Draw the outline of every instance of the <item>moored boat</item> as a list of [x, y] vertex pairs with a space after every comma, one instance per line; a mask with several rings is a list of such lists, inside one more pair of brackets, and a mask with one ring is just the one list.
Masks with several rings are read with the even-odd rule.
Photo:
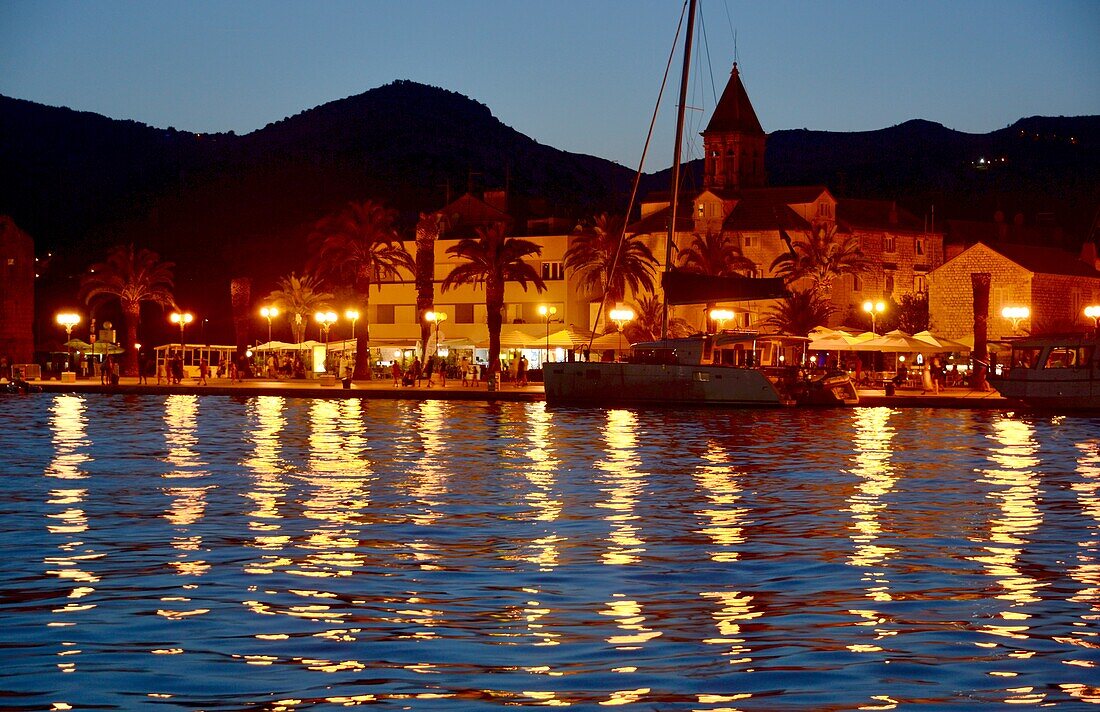
[[1064, 410], [1092, 409], [1100, 411], [1100, 337], [1080, 335], [1022, 337], [1004, 342], [1012, 347], [1009, 363], [995, 366], [990, 372], [989, 381], [1004, 397], [1019, 400], [1036, 407]]
[[809, 374], [796, 366], [786, 365], [798, 362], [805, 338], [747, 332], [725, 332], [717, 334], [633, 344], [628, 360], [615, 362], [581, 362], [549, 364], [544, 373], [545, 394], [548, 404], [635, 404], [693, 406], [738, 406], [851, 405], [858, 402], [857, 392], [846, 373]]

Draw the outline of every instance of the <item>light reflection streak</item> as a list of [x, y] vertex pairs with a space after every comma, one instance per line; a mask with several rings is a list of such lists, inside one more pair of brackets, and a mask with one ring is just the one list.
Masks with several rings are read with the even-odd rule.
[[358, 401], [315, 399], [310, 404], [309, 472], [305, 479], [313, 488], [311, 496], [304, 502], [303, 516], [320, 524], [311, 529], [302, 546], [312, 551], [301, 565], [288, 569], [288, 573], [311, 578], [343, 577], [352, 575], [365, 561], [359, 550], [359, 526], [364, 510], [370, 505], [369, 482], [372, 476], [369, 465], [363, 457], [365, 445], [358, 416]]
[[167, 448], [167, 462], [174, 468], [162, 476], [169, 482], [181, 482], [172, 486], [165, 485], [162, 490], [171, 500], [163, 516], [177, 529], [177, 535], [173, 537], [172, 546], [182, 553], [171, 565], [179, 575], [202, 577], [208, 570], [210, 564], [193, 553], [203, 551], [201, 536], [189, 532], [189, 527], [201, 521], [205, 513], [207, 492], [214, 486], [184, 484], [193, 480], [205, 478], [208, 474], [197, 452], [197, 421], [199, 398], [193, 395], [171, 395], [166, 398], [164, 416], [164, 436]]
[[[730, 464], [732, 457], [715, 442], [711, 441], [702, 456], [705, 463], [696, 468], [695, 479], [708, 501], [707, 508], [695, 514], [706, 520], [706, 524], [700, 532], [708, 537], [715, 546], [707, 553], [715, 563], [735, 563], [740, 557], [739, 546], [745, 543], [744, 528], [749, 522], [745, 519], [748, 509], [740, 506], [742, 490], [738, 481], [740, 473]], [[719, 635], [703, 639], [704, 644], [725, 646], [730, 649], [722, 655], [729, 658], [729, 664], [747, 665], [752, 663], [751, 651], [742, 635], [741, 622], [760, 617], [763, 613], [752, 610], [752, 596], [737, 590], [700, 592], [700, 596], [718, 606], [713, 615]]]
[[[994, 466], [981, 471], [984, 476], [980, 481], [995, 488], [986, 496], [996, 503], [1000, 514], [991, 520], [988, 542], [981, 542], [986, 553], [971, 558], [984, 566], [986, 574], [995, 580], [1002, 591], [995, 598], [1009, 603], [998, 615], [1002, 622], [989, 621], [978, 629], [993, 638], [988, 647], [1009, 646], [1011, 641], [1028, 640], [1030, 613], [1022, 609], [1029, 604], [1038, 602], [1037, 589], [1045, 585], [1020, 570], [1019, 560], [1028, 542], [1026, 537], [1040, 526], [1042, 516], [1038, 507], [1039, 489], [1037, 449], [1033, 425], [1001, 416], [993, 424], [993, 432], [986, 437], [998, 444], [987, 451]], [[1006, 688], [1006, 703], [1037, 703], [1046, 698], [1044, 693], [1033, 694], [1030, 688]], [[1008, 658], [1025, 659], [1032, 654], [1026, 650], [1014, 649], [1007, 653]], [[1016, 672], [1003, 671], [1003, 676], [1014, 677]]]
[[[1080, 649], [1080, 658], [1064, 661], [1069, 665], [1085, 668], [1095, 668], [1097, 663], [1091, 659], [1100, 647], [1100, 634], [1095, 629], [1100, 616], [1100, 512], [1100, 441], [1096, 439], [1076, 444], [1078, 451], [1077, 472], [1081, 479], [1071, 484], [1083, 514], [1091, 521], [1088, 540], [1077, 543], [1078, 549], [1078, 563], [1068, 569], [1069, 576], [1083, 587], [1068, 600], [1087, 605], [1089, 611], [1081, 616], [1081, 623], [1073, 627], [1066, 636], [1055, 639]], [[1100, 688], [1081, 684], [1062, 684], [1062, 689], [1075, 698], [1094, 703], [1100, 703]]]
[[246, 458], [241, 463], [253, 473], [253, 487], [245, 494], [255, 505], [248, 513], [248, 526], [253, 533], [253, 547], [270, 553], [262, 555], [259, 562], [250, 563], [244, 568], [248, 573], [261, 574], [272, 573], [275, 567], [286, 560], [275, 553], [283, 550], [290, 540], [289, 536], [281, 534], [280, 520], [284, 519], [279, 507], [284, 505], [289, 485], [283, 477], [288, 468], [281, 456], [280, 438], [286, 426], [285, 399], [277, 396], [260, 396], [250, 401], [248, 435], [252, 448], [251, 456]]
[[[855, 446], [854, 462], [850, 472], [860, 479], [856, 488], [846, 502], [853, 521], [849, 528], [849, 535], [854, 548], [846, 563], [862, 570], [862, 580], [865, 586], [865, 596], [874, 603], [893, 601], [885, 564], [888, 557], [896, 553], [897, 549], [878, 543], [882, 536], [880, 513], [887, 505], [883, 500], [892, 492], [897, 481], [892, 464], [894, 429], [890, 424], [891, 410], [887, 408], [862, 408], [854, 410]], [[874, 628], [874, 642], [847, 646], [852, 652], [882, 652], [883, 648], [877, 643], [897, 632], [883, 626], [887, 619], [872, 605], [866, 608], [855, 609], [848, 611], [861, 619], [858, 625]]]
[[[554, 522], [561, 516], [563, 502], [555, 496], [556, 476], [561, 464], [550, 446], [549, 437], [553, 416], [543, 408], [529, 408], [527, 412], [529, 446], [526, 453], [532, 462], [524, 473], [532, 487], [525, 496], [531, 508], [530, 517], [539, 522]], [[538, 565], [542, 571], [549, 571], [558, 565], [560, 536], [544, 531], [544, 535], [530, 543], [530, 553], [523, 557], [526, 561]]]
[[[447, 445], [443, 433], [446, 429], [443, 401], [427, 400], [417, 405], [418, 417], [414, 427], [418, 434], [421, 451], [410, 470], [406, 487], [418, 510], [408, 515], [413, 524], [422, 527], [430, 527], [444, 515], [438, 508], [443, 503], [442, 497], [447, 491], [448, 467]], [[440, 557], [438, 545], [420, 538], [416, 538], [403, 544], [411, 551], [411, 556], [423, 570], [435, 570], [440, 568], [436, 562]]]
[[[84, 568], [86, 563], [103, 557], [78, 538], [89, 529], [88, 518], [83, 506], [88, 490], [70, 486], [88, 477], [81, 467], [91, 459], [85, 451], [90, 444], [87, 434], [86, 406], [82, 397], [74, 395], [58, 395], [52, 403], [50, 419], [54, 455], [44, 471], [44, 476], [64, 481], [65, 486], [49, 490], [47, 502], [53, 509], [46, 517], [46, 531], [57, 538], [58, 555], [44, 556], [45, 572], [71, 587], [67, 596], [68, 602], [51, 610], [59, 618], [46, 626], [66, 629], [76, 627], [75, 614], [95, 608], [96, 604], [80, 600], [96, 592], [92, 584], [99, 583], [99, 577]], [[75, 642], [62, 640], [59, 645], [57, 669], [64, 674], [77, 671], [77, 658], [82, 652]], [[58, 702], [55, 709], [72, 709], [66, 703]]]
[[596, 463], [596, 467], [607, 474], [603, 481], [609, 485], [600, 489], [609, 495], [607, 501], [596, 503], [597, 507], [612, 510], [606, 518], [612, 528], [609, 538], [609, 545], [601, 557], [606, 565], [621, 565], [637, 563], [640, 559], [637, 555], [645, 551], [644, 542], [635, 523], [639, 518], [634, 511], [645, 484], [644, 475], [636, 470], [640, 463], [636, 452], [638, 432], [637, 418], [633, 412], [625, 410], [609, 410], [603, 433], [607, 447], [606, 458]]

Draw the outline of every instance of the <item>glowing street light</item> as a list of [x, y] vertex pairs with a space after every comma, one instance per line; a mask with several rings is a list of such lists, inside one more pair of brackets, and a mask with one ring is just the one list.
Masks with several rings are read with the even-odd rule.
[[1100, 335], [1100, 305], [1090, 305], [1085, 307], [1084, 312], [1085, 316], [1094, 320], [1094, 328]]
[[555, 306], [540, 305], [537, 312], [545, 319], [546, 345], [544, 359], [544, 365], [549, 359], [549, 326], [551, 322], [558, 321], [555, 317], [557, 310]]
[[[64, 312], [57, 314], [56, 319], [57, 323], [66, 329], [67, 342], [71, 341], [71, 333], [73, 328], [80, 323], [81, 319], [80, 315], [75, 313]], [[67, 364], [69, 370], [72, 370], [72, 347], [67, 345], [69, 352], [69, 358]]]
[[260, 315], [267, 320], [268, 326], [268, 342], [270, 343], [272, 339], [272, 319], [278, 316], [280, 312], [277, 307], [271, 306], [272, 307], [265, 306], [260, 309]]
[[1020, 322], [1029, 318], [1030, 314], [1030, 309], [1025, 306], [1007, 306], [1003, 308], [1001, 313], [1002, 317], [1011, 321], [1014, 334], [1018, 331]]
[[356, 337], [355, 330], [356, 332], [356, 323], [360, 316], [360, 311], [348, 308], [344, 314], [345, 318], [351, 321], [351, 337], [354, 341]]
[[439, 330], [441, 323], [447, 320], [447, 314], [443, 312], [429, 311], [425, 313], [425, 320], [429, 322], [429, 330], [431, 327], [431, 323], [435, 325], [436, 334], [435, 339], [435, 355], [438, 356], [439, 350]]
[[885, 303], [881, 300], [873, 302], [869, 300], [863, 303], [863, 310], [870, 315], [872, 327], [872, 334], [876, 336], [876, 314], [882, 314], [885, 310]]
[[329, 330], [333, 324], [335, 324], [338, 318], [335, 312], [330, 311], [324, 312], [319, 311], [315, 313], [315, 320], [319, 325], [323, 338], [327, 346], [328, 340]]
[[722, 331], [725, 322], [732, 320], [735, 316], [735, 314], [732, 310], [721, 308], [715, 308], [710, 310], [709, 315], [711, 320], [717, 323], [717, 331]]
[[194, 316], [188, 312], [177, 312], [170, 313], [169, 318], [171, 323], [179, 325], [180, 333], [180, 355], [182, 356], [185, 346], [184, 339], [184, 332], [185, 326], [194, 320]]
[[625, 324], [634, 319], [635, 315], [632, 309], [621, 304], [619, 304], [609, 312], [609, 317], [617, 326], [619, 334], [619, 351], [621, 351], [622, 341], [622, 331]]

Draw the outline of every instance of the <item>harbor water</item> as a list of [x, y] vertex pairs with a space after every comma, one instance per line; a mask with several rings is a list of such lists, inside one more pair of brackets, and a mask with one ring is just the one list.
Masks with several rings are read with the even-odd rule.
[[416, 710], [493, 709], [528, 705], [639, 710], [815, 710], [962, 709], [1010, 702], [1078, 709], [1100, 701], [1100, 418], [1002, 412], [889, 408], [728, 410], [552, 409], [543, 404], [254, 397], [43, 395], [0, 399], [0, 705], [13, 710], [79, 709], [311, 710], [366, 706]]

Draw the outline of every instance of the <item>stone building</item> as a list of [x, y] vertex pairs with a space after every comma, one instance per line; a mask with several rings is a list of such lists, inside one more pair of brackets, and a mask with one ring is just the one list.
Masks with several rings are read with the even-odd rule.
[[[927, 230], [918, 219], [892, 201], [838, 199], [824, 186], [769, 187], [762, 165], [766, 139], [735, 65], [726, 88], [703, 135], [706, 153], [702, 191], [679, 196], [674, 239], [680, 248], [690, 243], [693, 234], [728, 233], [754, 266], [745, 273], [759, 277], [772, 276], [771, 264], [796, 240], [805, 239], [814, 231], [835, 232], [838, 240], [855, 234], [864, 253], [871, 258], [871, 269], [859, 278], [843, 277], [833, 287], [834, 325], [863, 312], [860, 305], [868, 299], [892, 298], [898, 301], [904, 294], [925, 292], [929, 272], [943, 262], [943, 234]], [[655, 193], [642, 200], [640, 219], [629, 227], [633, 233], [647, 236], [647, 243], [659, 258], [664, 256], [671, 200], [669, 193]], [[752, 325], [768, 311], [769, 303], [733, 305], [739, 313], [739, 325]]]
[[[1092, 324], [1083, 314], [1085, 306], [1100, 303], [1100, 268], [1095, 244], [1089, 243], [1077, 254], [1056, 248], [1003, 244], [975, 243], [928, 274], [930, 330], [954, 340], [972, 337], [974, 321], [971, 273], [987, 273], [991, 275], [988, 338], [992, 340], [1027, 333], [1035, 334], [1083, 330]], [[1012, 322], [1001, 316], [1002, 309], [1009, 306], [1030, 308], [1031, 317], [1016, 324], [1015, 332]]]
[[6, 360], [8, 364], [33, 363], [34, 339], [33, 335], [35, 264], [34, 245], [33, 239], [18, 227], [9, 216], [0, 215], [0, 361]]

